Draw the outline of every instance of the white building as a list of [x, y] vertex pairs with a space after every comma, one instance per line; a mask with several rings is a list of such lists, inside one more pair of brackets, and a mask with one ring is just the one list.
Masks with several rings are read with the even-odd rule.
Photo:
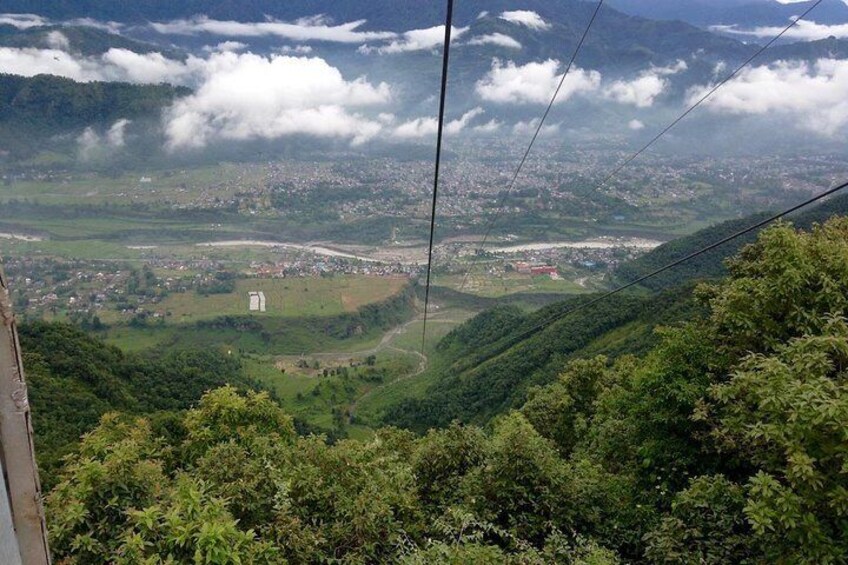
[[249, 310], [252, 312], [266, 312], [266, 298], [263, 291], [254, 291], [249, 293]]

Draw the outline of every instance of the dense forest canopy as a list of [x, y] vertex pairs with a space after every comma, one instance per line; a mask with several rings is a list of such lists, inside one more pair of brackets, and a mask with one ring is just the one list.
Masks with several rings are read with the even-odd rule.
[[0, 74], [0, 148], [16, 155], [27, 155], [37, 150], [44, 141], [58, 134], [79, 134], [86, 127], [102, 128], [110, 126], [119, 120], [143, 120], [158, 119], [163, 109], [170, 105], [176, 98], [188, 95], [191, 91], [186, 88], [167, 85], [141, 85], [112, 82], [92, 82], [82, 83], [51, 75], [39, 75], [34, 77]]
[[73, 450], [82, 434], [92, 429], [105, 413], [117, 411], [134, 414], [159, 414], [164, 418], [167, 413], [189, 408], [208, 390], [229, 384], [242, 390], [255, 389], [257, 384], [241, 375], [240, 361], [217, 349], [172, 351], [159, 355], [128, 355], [71, 325], [39, 322], [30, 322], [21, 326], [19, 330], [32, 403], [37, 450], [43, 483], [53, 484], [54, 472], [61, 462], [61, 458]]
[[[848, 306], [848, 219], [837, 219], [802, 233], [785, 224], [768, 229], [729, 263], [725, 280], [699, 287], [695, 295], [706, 311], [659, 333], [658, 341], [645, 355], [572, 360], [553, 383], [530, 389], [524, 406], [495, 418], [483, 428], [456, 423], [421, 435], [385, 428], [370, 442], [342, 441], [332, 446], [319, 437], [297, 437], [290, 417], [265, 395], [224, 388], [207, 393], [197, 407], [164, 424], [144, 417], [110, 414], [82, 441], [47, 500], [53, 551], [62, 563], [158, 563], [162, 562], [255, 563], [395, 562], [408, 563], [844, 563], [848, 550], [848, 374], [848, 323], [844, 317]], [[496, 319], [521, 321], [519, 312], [496, 312]]]

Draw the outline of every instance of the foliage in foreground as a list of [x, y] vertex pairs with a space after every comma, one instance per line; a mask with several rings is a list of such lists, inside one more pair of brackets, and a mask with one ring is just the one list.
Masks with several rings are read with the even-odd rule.
[[140, 414], [185, 410], [198, 401], [206, 391], [228, 384], [244, 389], [254, 389], [256, 384], [242, 376], [240, 360], [214, 349], [198, 350], [175, 350], [162, 354], [126, 354], [71, 325], [38, 321], [24, 324], [19, 329], [32, 404], [36, 447], [43, 483], [52, 486], [62, 458], [74, 449], [81, 435], [95, 427], [103, 414], [113, 411]]
[[782, 225], [769, 230], [730, 263], [728, 279], [697, 292], [709, 308], [706, 317], [662, 332], [660, 343], [642, 358], [592, 359], [570, 363], [556, 383], [532, 390], [523, 408], [496, 419], [489, 430], [456, 424], [421, 436], [385, 428], [369, 443], [345, 441], [331, 446], [319, 438], [297, 438], [290, 418], [263, 394], [240, 395], [230, 387], [208, 393], [197, 408], [168, 423], [110, 415], [83, 442], [48, 501], [52, 545], [62, 563], [159, 563], [163, 562], [232, 563], [616, 563], [622, 561], [699, 564], [746, 563], [845, 563], [848, 552], [848, 344], [848, 220], [837, 220], [803, 234]]

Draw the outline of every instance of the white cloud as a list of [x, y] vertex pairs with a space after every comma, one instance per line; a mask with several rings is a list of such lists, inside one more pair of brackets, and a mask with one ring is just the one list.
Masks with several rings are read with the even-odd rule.
[[93, 19], [94, 18], [77, 18], [63, 23], [63, 25], [95, 28], [115, 34], [119, 33], [125, 25], [118, 22], [111, 21], [105, 22]]
[[619, 103], [633, 105], [640, 108], [644, 108], [652, 106], [656, 98], [663, 93], [668, 84], [666, 80], [654, 75], [645, 75], [631, 81], [616, 81], [607, 87], [603, 92], [606, 97]]
[[666, 67], [656, 67], [652, 66], [650, 70], [644, 74], [653, 74], [661, 76], [671, 76], [688, 70], [688, 64], [683, 60], [678, 60], [677, 62]]
[[48, 19], [35, 14], [17, 13], [4, 13], [0, 15], [0, 25], [9, 25], [21, 29], [27, 29], [47, 26], [50, 25], [58, 25], [84, 27], [91, 27], [108, 31], [112, 33], [117, 33], [123, 28], [123, 24], [116, 22], [103, 22], [89, 18], [79, 18], [61, 22], [52, 22]]
[[[382, 104], [390, 99], [390, 90], [387, 84], [372, 85], [362, 78], [351, 81], [345, 80], [340, 71], [318, 58], [309, 59], [279, 56], [266, 57], [224, 51], [211, 54], [207, 60], [191, 56], [184, 62], [169, 59], [157, 53], [141, 54], [114, 48], [99, 58], [76, 58], [60, 50], [14, 49], [0, 48], [0, 71], [31, 76], [42, 73], [55, 74], [82, 81], [105, 80], [123, 80], [140, 83], [168, 82], [196, 86], [195, 94], [179, 101], [167, 112], [165, 129], [170, 147], [202, 146], [215, 139], [238, 139], [273, 138], [299, 133], [325, 137], [339, 137], [358, 143], [368, 140], [382, 130], [382, 124], [348, 110], [352, 108]], [[81, 153], [89, 156], [96, 132], [84, 133], [80, 140]], [[107, 137], [114, 143], [123, 138], [124, 124], [117, 124]]]
[[[561, 78], [560, 62], [554, 60], [517, 66], [512, 61], [505, 64], [495, 59], [490, 70], [476, 85], [476, 92], [483, 99], [491, 102], [524, 104], [531, 103], [548, 103]], [[601, 85], [601, 74], [596, 71], [588, 71], [573, 67], [565, 81], [557, 102], [564, 102], [577, 93], [596, 91]]]
[[604, 89], [604, 96], [619, 103], [632, 105], [641, 108], [651, 107], [659, 96], [663, 94], [669, 85], [669, 81], [665, 78], [687, 70], [688, 66], [685, 61], [681, 60], [674, 64], [666, 67], [653, 67], [643, 72], [636, 78], [632, 80], [617, 80]]
[[[793, 119], [798, 127], [828, 136], [834, 136], [848, 124], [848, 60], [821, 59], [814, 64], [802, 62], [781, 62], [771, 65], [747, 69], [716, 93], [706, 104], [711, 111], [736, 115], [781, 115]], [[689, 98], [692, 103], [700, 98], [713, 86], [707, 85], [691, 89]]]
[[[165, 114], [165, 131], [170, 148], [201, 147], [215, 140], [272, 139], [288, 135], [300, 134], [347, 139], [354, 143], [361, 143], [375, 137], [385, 125], [358, 112], [360, 108], [379, 106], [391, 100], [391, 90], [386, 83], [371, 84], [364, 77], [353, 80], [346, 79], [339, 70], [322, 59], [276, 55], [266, 57], [250, 53], [238, 53], [230, 50], [212, 52], [205, 58], [190, 56], [184, 61], [170, 59], [158, 53], [139, 54], [121, 49], [112, 49], [100, 57], [75, 56], [58, 49], [24, 49], [0, 48], [0, 71], [27, 76], [53, 74], [85, 82], [100, 80], [154, 83], [165, 82], [193, 87], [194, 94], [177, 101]], [[120, 140], [125, 124], [114, 131], [113, 140]], [[80, 141], [83, 147], [90, 141], [90, 135]]]
[[[393, 54], [405, 52], [435, 49], [442, 46], [444, 42], [445, 32], [445, 25], [424, 29], [411, 30], [404, 33], [398, 38], [386, 45], [379, 47], [373, 47], [366, 45], [359, 47], [359, 52], [366, 54], [376, 52], [380, 54]], [[461, 37], [464, 33], [468, 31], [469, 27], [461, 28], [452, 27], [452, 43]]]
[[[526, 135], [528, 136], [534, 134], [539, 125], [540, 119], [538, 118], [528, 121], [521, 121], [513, 125], [513, 133], [517, 135]], [[550, 124], [542, 127], [540, 131], [540, 136], [549, 136], [558, 133], [560, 129], [560, 124]]]
[[10, 25], [19, 29], [28, 29], [34, 27], [39, 27], [47, 25], [48, 21], [43, 17], [33, 14], [23, 14], [5, 13], [0, 15], [0, 25]]
[[105, 70], [106, 75], [112, 74], [115, 79], [124, 80], [136, 83], [156, 83], [169, 82], [183, 84], [190, 81], [186, 75], [191, 74], [193, 66], [200, 64], [201, 60], [193, 57], [188, 59], [186, 63], [168, 58], [159, 53], [152, 53], [140, 54], [124, 49], [117, 49], [113, 48], [102, 55], [102, 61], [105, 65]]
[[539, 14], [533, 11], [523, 10], [517, 10], [515, 11], [505, 11], [500, 14], [500, 19], [516, 24], [525, 26], [531, 29], [538, 30], [546, 30], [551, 27]]
[[[406, 122], [396, 127], [393, 133], [395, 137], [406, 139], [420, 138], [429, 136], [436, 137], [438, 130], [438, 122], [437, 118], [419, 118]], [[456, 135], [462, 131], [476, 118], [485, 112], [482, 108], [478, 107], [466, 112], [461, 118], [445, 123], [445, 135]]]
[[244, 43], [236, 41], [225, 41], [221, 42], [214, 46], [208, 46], [204, 47], [204, 51], [208, 52], [223, 51], [232, 51], [236, 52], [241, 51], [247, 49], [248, 45]]
[[104, 135], [100, 135], [93, 127], [87, 127], [76, 139], [78, 146], [78, 154], [80, 159], [87, 161], [97, 156], [108, 156], [115, 150], [125, 146], [125, 132], [127, 127], [132, 121], [125, 119], [120, 119], [113, 124], [105, 133]]
[[201, 147], [214, 140], [272, 139], [288, 135], [303, 134], [321, 137], [347, 139], [356, 144], [370, 140], [382, 130], [382, 124], [351, 110], [358, 108], [379, 105], [390, 100], [390, 90], [387, 84], [372, 85], [363, 78], [347, 81], [338, 69], [319, 58], [300, 58], [281, 56], [264, 57], [252, 54], [216, 53], [205, 62], [202, 84], [194, 94], [177, 102], [166, 114], [166, 134], [170, 148]]
[[[848, 24], [828, 25], [806, 20], [800, 20], [784, 34], [783, 38], [805, 41], [810, 41], [824, 39], [832, 36], [841, 39], [848, 38]], [[764, 26], [747, 29], [734, 25], [718, 25], [709, 28], [713, 31], [730, 34], [760, 38], [773, 37], [784, 31], [785, 26], [778, 27]]]
[[101, 143], [101, 137], [96, 133], [92, 127], [88, 127], [84, 131], [77, 139], [79, 155], [82, 160], [90, 160], [94, 155], [99, 148]]
[[45, 37], [45, 40], [48, 46], [53, 49], [58, 49], [67, 51], [70, 47], [70, 42], [66, 35], [60, 31], [54, 30], [47, 33]]
[[57, 49], [16, 48], [0, 47], [0, 72], [25, 76], [34, 76], [40, 74], [51, 74], [65, 77], [80, 81], [90, 81], [102, 78], [99, 72], [100, 64], [96, 61], [85, 59], [78, 60], [64, 51]]
[[518, 49], [522, 49], [522, 44], [513, 38], [507, 35], [499, 33], [494, 33], [473, 37], [468, 41], [468, 45], [494, 45], [509, 48]]
[[158, 53], [139, 54], [125, 49], [111, 49], [99, 57], [87, 57], [71, 54], [62, 49], [12, 48], [0, 47], [0, 72], [28, 76], [47, 74], [66, 77], [80, 82], [103, 81], [119, 81], [139, 83], [149, 83], [170, 82], [176, 84], [190, 84], [204, 64], [203, 60], [195, 57], [190, 57], [184, 62], [169, 59]]
[[305, 55], [313, 53], [313, 48], [308, 45], [304, 45], [290, 46], [286, 45], [286, 46], [281, 47], [278, 51], [283, 54], [296, 54]]
[[127, 127], [132, 121], [125, 119], [120, 119], [111, 126], [106, 135], [106, 139], [109, 145], [116, 148], [125, 147], [125, 132]]
[[358, 31], [367, 21], [360, 20], [335, 26], [328, 25], [323, 17], [304, 18], [294, 23], [287, 23], [275, 20], [249, 23], [216, 20], [205, 17], [194, 17], [196, 18], [160, 23], [151, 23], [152, 28], [161, 34], [180, 35], [192, 35], [203, 33], [232, 37], [251, 37], [274, 36], [302, 42], [315, 41], [323, 41], [345, 43], [357, 43], [395, 38], [397, 34], [390, 32], [378, 32]]
[[488, 122], [484, 124], [476, 126], [472, 129], [477, 133], [488, 134], [499, 132], [503, 124], [497, 120], [493, 119]]
[[478, 14], [477, 19], [481, 19], [485, 18], [489, 16], [489, 12], [484, 10], [485, 11], [482, 11]]
[[645, 128], [645, 124], [641, 121], [637, 119], [632, 119], [628, 124], [628, 128], [634, 131], [639, 131]]

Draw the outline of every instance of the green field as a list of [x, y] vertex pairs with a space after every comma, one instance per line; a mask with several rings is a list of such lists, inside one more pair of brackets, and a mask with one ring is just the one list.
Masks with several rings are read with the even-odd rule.
[[[229, 198], [236, 193], [257, 189], [263, 185], [265, 176], [260, 165], [223, 163], [219, 165], [172, 170], [146, 170], [129, 172], [118, 175], [106, 175], [94, 173], [78, 173], [59, 175], [49, 180], [16, 180], [5, 185], [0, 192], [0, 202], [16, 199], [26, 199], [43, 204], [113, 204], [117, 201], [124, 203], [159, 203], [196, 204], [199, 198], [210, 201]], [[143, 177], [150, 182], [141, 182]]]
[[534, 276], [515, 273], [508, 273], [502, 276], [491, 276], [479, 268], [472, 267], [466, 281], [464, 275], [444, 275], [436, 277], [436, 284], [456, 290], [460, 289], [465, 279], [464, 292], [483, 297], [496, 298], [518, 293], [527, 293], [576, 294], [588, 292], [593, 289], [588, 285], [582, 286], [574, 282], [569, 274], [565, 274], [566, 278], [559, 280], [553, 280], [548, 275]]
[[[170, 313], [169, 323], [188, 323], [225, 316], [249, 315], [264, 318], [276, 317], [295, 318], [314, 316], [335, 316], [345, 313], [353, 313], [365, 305], [383, 301], [399, 293], [409, 281], [404, 278], [349, 276], [339, 276], [324, 278], [248, 279], [237, 280], [235, 292], [225, 294], [201, 295], [194, 292], [174, 293], [155, 306], [155, 310]], [[262, 291], [266, 297], [266, 313], [249, 312], [249, 292], [253, 291]]]
[[[413, 372], [418, 362], [412, 355], [390, 351], [376, 356], [376, 365], [369, 367], [362, 365], [363, 359], [354, 357], [349, 361], [326, 362], [320, 366], [329, 370], [345, 368], [349, 372], [345, 375], [323, 376], [320, 370], [299, 373], [288, 369], [284, 372], [275, 366], [270, 359], [252, 358], [245, 361], [245, 373], [275, 392], [281, 403], [289, 413], [315, 427], [344, 435], [350, 434], [362, 436], [371, 428], [370, 423], [352, 424], [351, 414], [357, 400], [375, 389]], [[353, 363], [361, 366], [351, 367]]]

